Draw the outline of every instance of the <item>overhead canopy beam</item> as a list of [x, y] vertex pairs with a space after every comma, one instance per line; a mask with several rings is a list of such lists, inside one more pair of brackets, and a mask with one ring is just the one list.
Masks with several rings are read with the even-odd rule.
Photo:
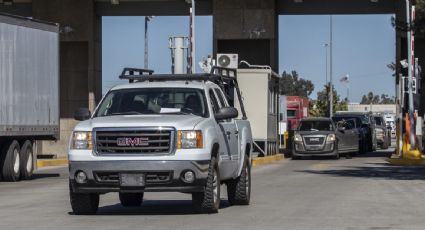
[[[185, 2], [185, 0], [148, 0], [144, 1], [120, 1], [118, 5], [113, 5], [108, 1], [96, 1], [96, 13], [101, 16], [149, 16], [153, 15], [158, 16], [181, 16], [189, 14], [189, 4]], [[212, 0], [196, 0], [196, 15], [212, 15]]]
[[[276, 0], [277, 5], [276, 10], [279, 15], [310, 15], [333, 14], [394, 14], [398, 12], [398, 8], [401, 0]], [[189, 11], [188, 4], [183, 0], [120, 0], [118, 5], [113, 5], [110, 0], [96, 0], [96, 14], [102, 16], [148, 16], [152, 15], [163, 16], [174, 16], [188, 15]], [[0, 12], [8, 13], [18, 15], [32, 17], [32, 5], [31, 1], [16, 1], [11, 5], [0, 4]], [[212, 15], [212, 0], [196, 0], [197, 15]]]
[[394, 14], [398, 12], [397, 8], [399, 5], [399, 0], [277, 0], [277, 8], [278, 14], [283, 15], [310, 15], [333, 14]]

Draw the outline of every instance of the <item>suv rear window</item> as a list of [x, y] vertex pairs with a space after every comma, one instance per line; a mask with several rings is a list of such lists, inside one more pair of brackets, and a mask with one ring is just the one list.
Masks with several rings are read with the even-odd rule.
[[381, 126], [385, 125], [384, 124], [383, 119], [380, 117], [374, 117], [376, 125]]

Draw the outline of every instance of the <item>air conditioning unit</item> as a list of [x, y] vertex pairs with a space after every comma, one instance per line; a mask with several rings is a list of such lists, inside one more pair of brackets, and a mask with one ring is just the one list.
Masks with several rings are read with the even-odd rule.
[[217, 54], [217, 66], [222, 67], [228, 68], [232, 68], [237, 69], [238, 67], [238, 54], [224, 54], [221, 53]]

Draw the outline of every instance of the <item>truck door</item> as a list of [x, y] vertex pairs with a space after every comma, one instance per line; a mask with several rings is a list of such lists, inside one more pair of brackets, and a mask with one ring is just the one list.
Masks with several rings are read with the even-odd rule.
[[354, 150], [358, 148], [358, 132], [357, 132], [355, 119], [348, 119], [346, 120], [347, 124], [347, 128], [346, 132], [349, 138], [349, 144], [348, 148], [351, 150]]
[[[230, 154], [230, 159], [232, 163], [233, 164], [237, 164], [239, 159], [239, 150], [240, 152], [239, 143], [239, 131], [238, 131], [235, 119], [230, 119], [226, 120], [218, 121], [218, 123], [222, 131], [225, 140], [226, 146]], [[229, 105], [223, 94], [221, 90], [217, 88], [214, 89], [214, 90], [220, 104], [220, 108], [224, 107], [229, 106]], [[235, 168], [237, 167], [232, 167]]]

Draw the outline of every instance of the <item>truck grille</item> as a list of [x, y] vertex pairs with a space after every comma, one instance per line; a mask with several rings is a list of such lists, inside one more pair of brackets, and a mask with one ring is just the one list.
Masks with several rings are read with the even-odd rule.
[[304, 141], [306, 145], [323, 145], [325, 140], [325, 137], [323, 136], [304, 136]]
[[169, 154], [173, 151], [175, 131], [171, 128], [130, 128], [126, 129], [110, 128], [112, 129], [104, 128], [94, 129], [95, 153], [99, 155], [128, 155], [147, 154], [145, 155], [154, 154]]
[[[169, 171], [165, 171], [161, 172], [144, 172], [145, 174], [145, 179], [147, 184], [167, 183], [171, 181], [173, 177], [173, 172]], [[96, 172], [94, 173], [96, 181], [100, 183], [119, 183], [119, 172]]]

